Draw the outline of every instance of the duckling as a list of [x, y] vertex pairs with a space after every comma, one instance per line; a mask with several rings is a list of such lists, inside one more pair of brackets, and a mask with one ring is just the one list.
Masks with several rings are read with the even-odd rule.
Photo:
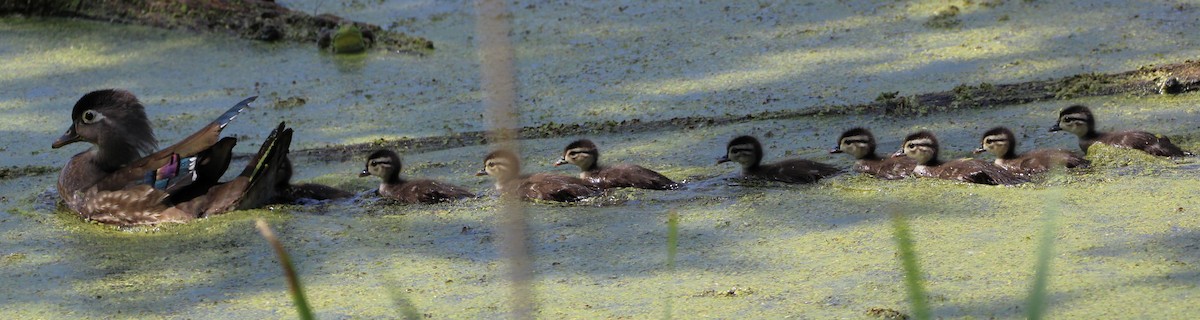
[[573, 164], [581, 168], [580, 178], [586, 180], [603, 189], [628, 187], [661, 190], [673, 189], [677, 187], [677, 183], [657, 172], [637, 165], [629, 164], [620, 164], [613, 166], [602, 166], [598, 164], [599, 153], [597, 147], [591, 140], [581, 139], [571, 143], [564, 149], [562, 157], [553, 164], [559, 166], [566, 164]]
[[733, 161], [739, 163], [743, 169], [743, 175], [747, 177], [791, 183], [812, 183], [840, 172], [838, 168], [818, 162], [798, 158], [786, 159], [770, 164], [760, 164], [763, 157], [763, 150], [759, 141], [751, 136], [740, 136], [733, 139], [727, 144], [727, 154], [717, 160], [717, 164]]
[[364, 169], [359, 174], [360, 178], [373, 175], [383, 179], [377, 192], [382, 196], [398, 200], [405, 203], [419, 203], [430, 204], [474, 197], [473, 193], [462, 187], [447, 183], [433, 180], [416, 180], [406, 181], [400, 175], [402, 165], [400, 157], [394, 152], [390, 150], [378, 150], [369, 155]]
[[1026, 182], [1026, 180], [991, 163], [976, 159], [966, 158], [943, 162], [938, 159], [939, 147], [937, 138], [930, 131], [919, 131], [906, 137], [902, 147], [892, 157], [900, 157], [906, 156], [914, 159], [917, 163], [913, 172], [916, 176], [929, 177], [973, 183], [995, 185], [1011, 185]]
[[227, 182], [218, 181], [229, 166], [236, 138], [228, 137], [218, 140], [221, 131], [256, 98], [252, 97], [238, 103], [205, 127], [176, 144], [156, 152], [157, 142], [143, 106], [133, 93], [123, 90], [108, 89], [86, 93], [73, 107], [70, 128], [51, 145], [56, 149], [80, 141], [90, 143], [93, 147], [72, 157], [62, 169], [56, 186], [67, 207], [87, 219], [103, 223], [127, 226], [187, 221], [232, 210], [260, 207], [270, 202], [275, 195], [279, 175], [277, 169], [286, 157], [286, 152], [280, 152], [290, 141], [290, 131], [282, 122], [271, 134], [240, 175]]
[[1006, 127], [996, 127], [985, 132], [981, 140], [981, 148], [975, 149], [974, 154], [989, 152], [996, 156], [995, 164], [1005, 169], [1020, 175], [1031, 175], [1046, 172], [1057, 166], [1064, 166], [1068, 168], [1085, 167], [1091, 163], [1081, 156], [1066, 150], [1058, 149], [1040, 149], [1021, 154], [1016, 153], [1017, 143], [1015, 135]]
[[274, 203], [292, 204], [303, 203], [313, 200], [319, 201], [345, 199], [355, 195], [350, 192], [329, 186], [314, 183], [292, 184], [290, 181], [293, 175], [293, 166], [290, 159], [285, 159], [280, 168], [280, 177], [276, 188], [278, 192]]
[[1167, 156], [1171, 157], [1188, 156], [1193, 154], [1182, 150], [1174, 144], [1166, 137], [1143, 131], [1099, 132], [1095, 130], [1095, 119], [1090, 109], [1082, 105], [1073, 105], [1061, 111], [1058, 117], [1058, 122], [1049, 129], [1050, 132], [1065, 131], [1075, 134], [1080, 138], [1079, 146], [1086, 153], [1089, 147], [1095, 143], [1102, 143], [1113, 146], [1140, 150], [1156, 156]]
[[506, 150], [496, 150], [487, 155], [484, 160], [484, 168], [477, 172], [476, 176], [490, 175], [496, 179], [495, 188], [504, 195], [510, 193], [525, 199], [530, 199], [565, 202], [571, 202], [601, 194], [601, 189], [579, 178], [568, 176], [540, 173], [529, 175], [520, 175], [520, 158], [513, 152]]
[[857, 159], [853, 170], [871, 175], [877, 178], [889, 180], [901, 179], [910, 176], [916, 165], [915, 159], [905, 157], [894, 157], [882, 158], [875, 154], [876, 142], [871, 132], [864, 128], [854, 128], [844, 132], [838, 140], [838, 145], [832, 149], [829, 153], [847, 153]]

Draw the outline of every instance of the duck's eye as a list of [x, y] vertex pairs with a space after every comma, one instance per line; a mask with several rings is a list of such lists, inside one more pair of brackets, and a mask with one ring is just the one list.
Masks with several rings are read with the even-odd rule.
[[96, 122], [103, 118], [103, 115], [93, 110], [87, 110], [82, 114], [81, 119], [84, 124], [91, 124]]

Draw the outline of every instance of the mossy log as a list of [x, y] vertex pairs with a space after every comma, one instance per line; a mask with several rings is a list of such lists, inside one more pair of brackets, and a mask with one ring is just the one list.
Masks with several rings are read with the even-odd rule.
[[264, 41], [292, 41], [316, 44], [322, 30], [331, 29], [343, 24], [353, 24], [365, 32], [373, 32], [375, 39], [375, 46], [397, 52], [425, 53], [433, 49], [433, 43], [426, 39], [384, 29], [376, 25], [348, 20], [337, 16], [326, 14], [313, 16], [303, 12], [290, 10], [270, 0], [0, 0], [0, 15], [12, 15], [72, 17], [174, 29], [185, 29], [198, 31], [231, 33], [243, 38]]

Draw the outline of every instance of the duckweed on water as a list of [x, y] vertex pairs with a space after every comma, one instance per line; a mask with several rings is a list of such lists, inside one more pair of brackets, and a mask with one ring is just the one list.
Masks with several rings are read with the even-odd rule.
[[[550, 6], [537, 3], [514, 13], [517, 34], [524, 127], [548, 129], [523, 146], [528, 172], [551, 171], [545, 166], [575, 134], [602, 141], [608, 158], [643, 165], [692, 184], [680, 191], [621, 191], [613, 197], [630, 200], [612, 206], [530, 204], [539, 316], [550, 318], [652, 318], [669, 303], [673, 314], [701, 318], [840, 318], [910, 314], [887, 216], [895, 208], [907, 213], [934, 317], [1021, 318], [1031, 280], [1046, 188], [1063, 188], [1062, 216], [1050, 273], [1047, 318], [1184, 318], [1199, 312], [1193, 298], [1200, 264], [1197, 171], [1177, 164], [1097, 159], [1097, 168], [1018, 187], [989, 187], [926, 179], [884, 181], [848, 174], [812, 186], [730, 185], [737, 168], [712, 165], [728, 138], [741, 134], [776, 135], [763, 141], [772, 160], [786, 153], [848, 167], [850, 160], [821, 153], [842, 129], [869, 125], [879, 137], [881, 153], [898, 145], [897, 138], [917, 128], [936, 129], [950, 156], [964, 155], [987, 126], [1008, 125], [1021, 136], [1023, 148], [1075, 148], [1075, 137], [1044, 134], [1058, 109], [1075, 102], [1093, 106], [1104, 128], [1150, 128], [1174, 138], [1186, 149], [1197, 150], [1198, 95], [1096, 97], [974, 109], [932, 109], [923, 117], [891, 117], [870, 113], [816, 117], [799, 115], [762, 120], [742, 115], [868, 102], [877, 92], [942, 92], [962, 83], [1008, 83], [1094, 72], [1113, 72], [1196, 57], [1195, 34], [1157, 30], [1190, 30], [1189, 13], [1148, 2], [1110, 4], [1009, 1], [986, 9], [963, 2], [960, 28], [928, 30], [922, 23], [941, 3], [868, 1], [816, 6], [703, 3], [681, 7], [672, 2], [647, 2], [615, 14], [610, 6]], [[0, 279], [13, 289], [0, 294], [4, 317], [277, 318], [291, 313], [291, 304], [273, 255], [253, 229], [254, 218], [267, 218], [290, 247], [318, 318], [397, 317], [399, 303], [432, 318], [496, 318], [507, 313], [507, 287], [497, 249], [496, 200], [489, 197], [433, 206], [389, 206], [367, 200], [236, 212], [185, 224], [123, 230], [86, 223], [32, 195], [55, 184], [52, 173], [0, 180], [0, 190], [11, 200], [0, 204]], [[410, 2], [389, 2], [367, 9], [294, 0], [295, 7], [328, 9], [382, 23], [416, 16], [405, 26], [439, 41], [438, 51], [425, 57], [376, 54], [332, 61], [308, 47], [253, 45], [220, 37], [84, 22], [2, 20], [5, 69], [0, 81], [12, 88], [0, 104], [6, 111], [5, 165], [46, 165], [79, 150], [45, 152], [45, 144], [63, 132], [63, 108], [95, 86], [127, 87], [145, 95], [154, 119], [177, 119], [158, 132], [163, 141], [176, 141], [210, 119], [201, 108], [261, 92], [304, 97], [307, 103], [289, 108], [264, 108], [230, 126], [230, 135], [253, 136], [258, 128], [284, 118], [298, 127], [296, 148], [380, 139], [484, 131], [478, 112], [478, 61], [472, 46], [470, 9], [457, 2], [435, 2], [411, 11]], [[447, 180], [486, 194], [491, 182], [469, 176], [489, 148], [476, 142], [404, 155], [414, 163], [442, 163], [446, 166], [414, 166], [412, 175]], [[327, 182], [363, 192], [378, 183], [353, 177], [363, 159], [297, 155], [298, 180]], [[682, 119], [728, 119], [682, 123], [664, 130], [590, 132], [573, 124]], [[675, 270], [665, 269], [668, 208], [678, 213]], [[682, 30], [676, 17], [709, 21]], [[1079, 6], [1088, 14], [1062, 16], [1061, 11]], [[170, 116], [182, 113], [196, 114], [194, 121]], [[910, 36], [878, 38], [896, 32]]]

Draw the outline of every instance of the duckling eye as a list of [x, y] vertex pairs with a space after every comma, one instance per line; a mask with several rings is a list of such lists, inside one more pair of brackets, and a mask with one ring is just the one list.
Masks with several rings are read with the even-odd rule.
[[93, 110], [86, 110], [81, 117], [82, 122], [85, 124], [92, 124], [98, 121], [104, 117], [101, 114]]

